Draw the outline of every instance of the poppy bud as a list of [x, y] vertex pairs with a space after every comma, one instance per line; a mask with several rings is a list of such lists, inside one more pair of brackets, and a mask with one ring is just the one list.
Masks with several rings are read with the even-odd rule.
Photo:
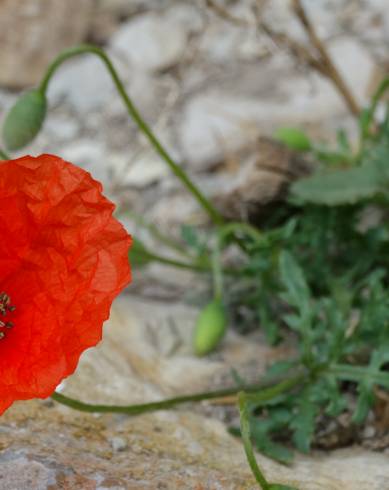
[[47, 104], [45, 95], [40, 90], [32, 90], [23, 94], [12, 107], [6, 117], [3, 129], [3, 138], [5, 145], [10, 151], [17, 150], [27, 145], [33, 140], [40, 130], [46, 115], [46, 108]]
[[226, 313], [222, 303], [218, 300], [214, 300], [207, 305], [201, 312], [199, 315], [196, 325], [193, 342], [196, 355], [202, 356], [214, 350], [225, 334], [227, 322]]
[[129, 254], [130, 263], [131, 263], [133, 267], [143, 267], [149, 263], [153, 260], [148, 251], [141, 241], [139, 239], [133, 238], [132, 245]]
[[307, 151], [311, 149], [311, 145], [310, 141], [304, 132], [296, 128], [292, 128], [284, 127], [277, 130], [275, 134], [275, 139], [283, 143], [288, 147], [293, 150], [302, 151]]

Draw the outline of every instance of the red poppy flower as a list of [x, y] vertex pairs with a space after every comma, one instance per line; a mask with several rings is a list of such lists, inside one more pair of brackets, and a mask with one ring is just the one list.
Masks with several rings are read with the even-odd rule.
[[96, 345], [101, 338], [103, 322], [108, 318], [112, 301], [130, 281], [128, 255], [131, 239], [123, 227], [112, 215], [115, 206], [101, 194], [102, 186], [85, 171], [55, 156], [43, 155], [36, 158], [29, 156], [1, 163], [0, 170], [0, 298], [0, 414], [16, 400], [48, 397], [62, 379], [74, 371], [81, 353], [87, 348]]

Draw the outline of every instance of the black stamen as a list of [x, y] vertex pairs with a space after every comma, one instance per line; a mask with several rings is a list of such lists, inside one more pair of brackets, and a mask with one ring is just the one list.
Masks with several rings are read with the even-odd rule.
[[[11, 305], [11, 300], [9, 296], [4, 292], [0, 292], [0, 314], [5, 317], [8, 313], [12, 313], [16, 309], [15, 306]], [[10, 321], [0, 321], [0, 329], [6, 328], [8, 329], [13, 327], [14, 323]], [[0, 340], [4, 338], [7, 334], [2, 330], [0, 330]]]

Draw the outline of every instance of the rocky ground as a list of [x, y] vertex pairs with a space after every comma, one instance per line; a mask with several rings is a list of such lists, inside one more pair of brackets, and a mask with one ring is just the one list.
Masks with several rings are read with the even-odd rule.
[[[5, 1], [0, 4], [1, 49], [0, 54], [0, 113], [2, 117], [22, 89], [38, 82], [49, 60], [62, 48], [78, 41], [100, 42], [112, 56], [129, 93], [156, 133], [204, 190], [233, 215], [244, 215], [247, 209], [235, 203], [250, 192], [260, 194], [264, 203], [280, 191], [295, 165], [294, 159], [266, 139], [276, 128], [285, 125], [302, 126], [315, 138], [331, 140], [340, 125], [355, 134], [356, 126], [344, 102], [330, 82], [298, 60], [260, 29], [251, 7], [264, 4], [260, 19], [299, 42], [306, 42], [305, 34], [288, 9], [286, 0], [261, 1], [240, 0], [215, 3], [229, 8], [219, 11], [212, 2], [132, 0], [73, 0], [68, 2], [39, 0]], [[205, 489], [256, 489], [239, 442], [226, 433], [226, 423], [237, 421], [233, 406], [206, 404], [137, 417], [84, 415], [43, 401], [16, 403], [0, 422], [0, 489]], [[231, 332], [221, 350], [205, 360], [192, 357], [190, 341], [196, 310], [184, 302], [207, 285], [192, 276], [153, 265], [147, 272], [135, 275], [134, 283], [115, 306], [100, 347], [84, 354], [77, 373], [63, 387], [66, 393], [91, 402], [114, 403], [141, 402], [232, 383], [230, 371], [234, 367], [251, 380], [260, 374], [271, 359], [285, 355], [285, 350], [269, 350], [259, 334], [243, 338]], [[51, 152], [86, 168], [105, 184], [106, 193], [119, 204], [119, 212], [134, 236], [143, 233], [125, 213], [129, 208], [169, 233], [177, 235], [180, 223], [204, 224], [206, 217], [137, 132], [100, 61], [87, 55], [66, 63], [56, 75], [49, 88], [49, 114], [43, 131], [27, 151], [32, 154]], [[388, 70], [389, 16], [386, 0], [320, 0], [305, 3], [334, 60], [360, 105], [367, 101], [381, 75]], [[388, 455], [356, 447], [325, 453], [318, 452], [309, 457], [298, 456], [290, 469], [258, 456], [270, 478], [308, 490], [389, 490]], [[255, 168], [255, 189], [247, 186]]]

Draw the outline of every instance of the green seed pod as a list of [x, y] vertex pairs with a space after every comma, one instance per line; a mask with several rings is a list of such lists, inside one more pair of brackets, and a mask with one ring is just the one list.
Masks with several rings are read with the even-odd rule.
[[148, 251], [141, 241], [139, 239], [133, 238], [132, 244], [131, 248], [129, 252], [129, 256], [130, 264], [135, 267], [143, 267], [149, 263], [153, 260]]
[[301, 151], [307, 151], [311, 149], [311, 144], [309, 139], [304, 132], [296, 128], [291, 128], [285, 127], [283, 128], [279, 128], [274, 135], [275, 139], [283, 143], [290, 148], [294, 150]]
[[196, 355], [201, 356], [206, 354], [214, 350], [220, 342], [225, 333], [227, 324], [227, 319], [225, 310], [221, 302], [217, 300], [214, 300], [207, 305], [200, 313], [196, 324], [193, 341], [194, 348]]
[[12, 151], [21, 149], [32, 141], [38, 133], [42, 125], [45, 118], [47, 104], [45, 95], [38, 90], [32, 90], [23, 94], [16, 102], [10, 110], [6, 117], [3, 129], [3, 137], [4, 143], [8, 150]]

